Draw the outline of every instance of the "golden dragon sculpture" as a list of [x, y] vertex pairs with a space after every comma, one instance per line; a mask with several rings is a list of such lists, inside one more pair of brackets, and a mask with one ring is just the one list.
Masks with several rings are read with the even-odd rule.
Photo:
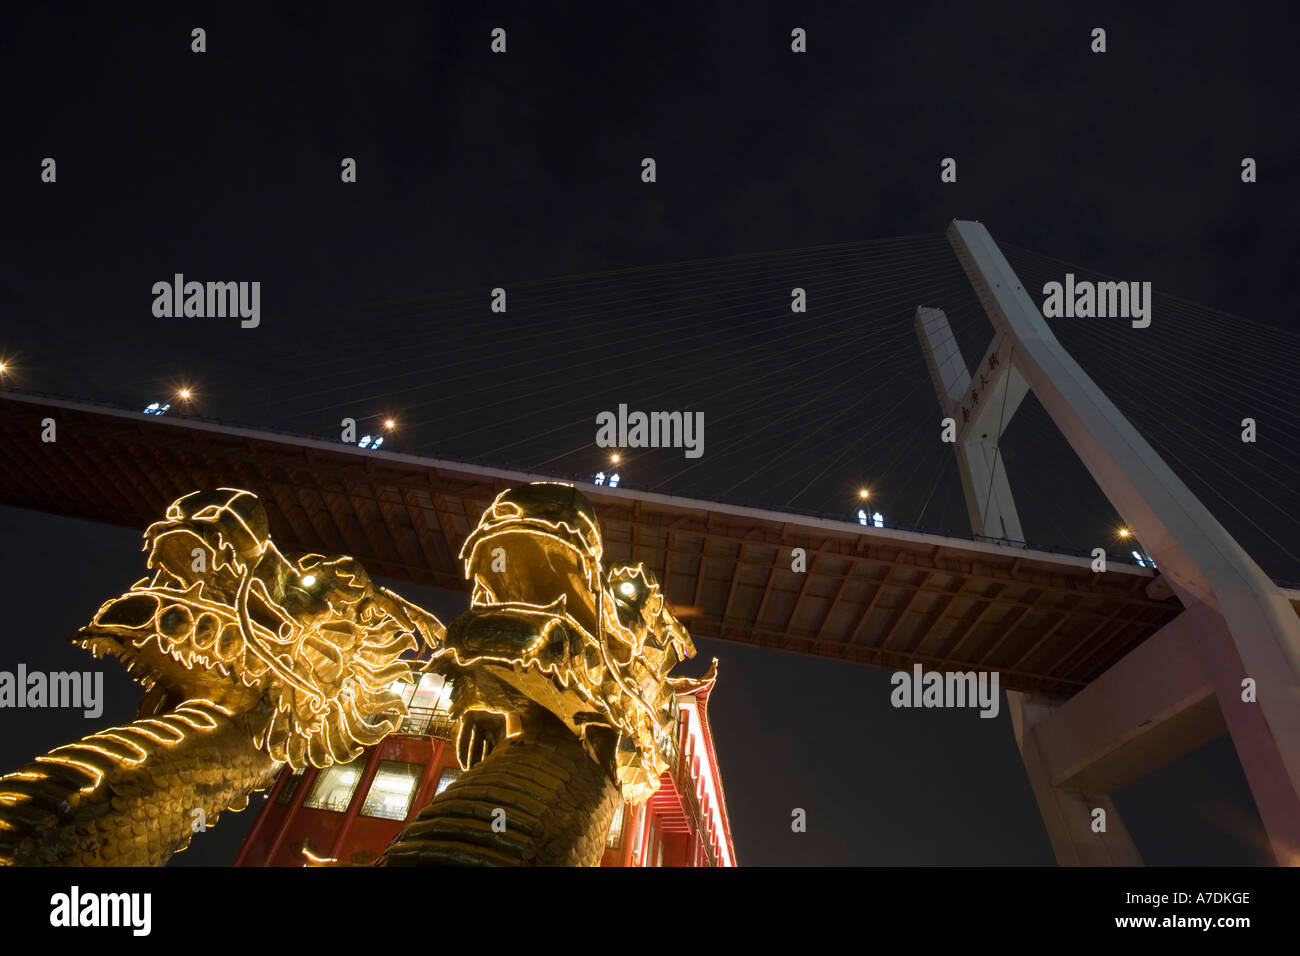
[[668, 676], [674, 665], [695, 653], [686, 631], [670, 613], [655, 577], [639, 566], [604, 569], [600, 534], [591, 505], [572, 486], [542, 482], [502, 492], [466, 541], [461, 557], [473, 588], [470, 608], [446, 629], [433, 615], [373, 582], [355, 559], [280, 552], [271, 540], [265, 510], [253, 494], [235, 489], [191, 493], [177, 500], [143, 536], [150, 576], [102, 606], [73, 640], [97, 656], [116, 656], [145, 688], [137, 720], [61, 746], [0, 779], [0, 865], [159, 865], [189, 844], [197, 818], [209, 826], [224, 811], [244, 808], [252, 792], [268, 787], [285, 762], [295, 768], [351, 761], [400, 725], [405, 707], [389, 687], [419, 670], [436, 669], [452, 680], [457, 752], [464, 774], [418, 814], [379, 860], [379, 865], [596, 865], [619, 793], [635, 805], [653, 795], [675, 747], [675, 695], [713, 682], [715, 669], [699, 681]]
[[417, 649], [417, 634], [430, 643], [441, 641], [442, 627], [433, 617], [373, 583], [355, 560], [316, 554], [284, 555], [271, 542], [264, 508], [254, 495], [230, 488], [180, 497], [143, 535], [150, 576], [102, 606], [72, 640], [95, 655], [119, 658], [145, 690], [136, 722], [89, 735], [77, 743], [58, 747], [0, 781], [0, 863], [36, 865], [159, 865], [188, 844], [198, 822], [207, 827], [226, 809], [243, 810], [251, 793], [268, 786], [284, 761], [296, 767], [349, 761], [397, 727], [404, 709], [388, 685], [412, 673], [402, 656]]
[[[471, 608], [451, 622], [435, 665], [453, 681], [452, 714], [459, 718], [456, 752], [466, 772], [434, 799], [395, 839], [379, 862], [385, 865], [594, 865], [599, 862], [620, 789], [629, 803], [640, 804], [655, 792], [676, 744], [676, 694], [695, 691], [716, 679], [716, 663], [702, 679], [672, 678], [669, 671], [696, 652], [686, 631], [672, 614], [653, 575], [640, 566], [605, 569], [601, 536], [591, 503], [572, 486], [555, 483], [536, 483], [501, 492], [467, 539], [460, 555], [472, 587]], [[505, 810], [505, 828], [491, 826], [498, 810]]]

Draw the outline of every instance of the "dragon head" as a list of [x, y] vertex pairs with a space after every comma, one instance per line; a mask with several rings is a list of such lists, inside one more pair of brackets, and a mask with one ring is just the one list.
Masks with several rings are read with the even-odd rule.
[[105, 603], [72, 640], [97, 656], [116, 656], [147, 690], [141, 713], [156, 713], [183, 700], [203, 699], [251, 720], [255, 745], [294, 767], [347, 762], [396, 728], [405, 712], [400, 697], [386, 690], [395, 680], [411, 678], [405, 654], [440, 642], [443, 630], [435, 618], [374, 583], [355, 559], [314, 554], [282, 554], [271, 541], [266, 513], [255, 494], [224, 488], [187, 494], [171, 504], [164, 519], [145, 530], [143, 547], [152, 576], [141, 579], [126, 593]]
[[536, 482], [500, 493], [466, 540], [460, 555], [472, 587], [471, 609], [451, 623], [440, 658], [455, 680], [453, 713], [462, 719], [457, 744], [463, 767], [480, 760], [496, 739], [515, 735], [520, 702], [532, 702], [562, 720], [585, 743], [592, 758], [608, 766], [629, 802], [640, 803], [654, 793], [675, 749], [678, 692], [691, 689], [700, 682], [668, 677], [670, 670], [696, 653], [687, 632], [669, 610], [656, 577], [642, 566], [603, 568], [601, 536], [591, 504], [572, 485]]

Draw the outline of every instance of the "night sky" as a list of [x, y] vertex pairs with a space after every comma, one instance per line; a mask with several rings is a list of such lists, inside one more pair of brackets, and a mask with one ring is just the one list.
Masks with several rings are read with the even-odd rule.
[[[594, 414], [617, 406], [704, 411], [707, 452], [695, 464], [666, 449], [629, 455], [627, 486], [847, 515], [855, 488], [870, 483], [893, 524], [969, 531], [951, 452], [935, 442], [936, 405], [910, 322], [917, 303], [946, 308], [971, 363], [989, 330], [941, 234], [953, 217], [984, 221], [1029, 285], [1064, 271], [1032, 255], [1154, 285], [1160, 299], [1148, 338], [1076, 323], [1058, 333], [1137, 425], [1179, 456], [1179, 473], [1274, 578], [1300, 582], [1296, 548], [1295, 362], [1300, 355], [1292, 212], [1300, 206], [1292, 40], [1249, 5], [1135, 12], [1124, 5], [924, 5], [899, 13], [862, 5], [734, 4], [723, 7], [490, 5], [310, 6], [293, 14], [221, 4], [120, 11], [85, 5], [5, 11], [0, 23], [5, 105], [0, 151], [0, 346], [8, 386], [142, 407], [189, 383], [199, 416], [337, 438], [340, 416], [399, 418], [391, 448], [586, 477], [606, 461], [594, 444]], [[891, 709], [888, 672], [700, 640], [700, 662], [721, 658], [711, 713], [740, 863], [752, 865], [1052, 865], [1053, 857], [1005, 714]], [[138, 532], [0, 507], [0, 564], [12, 602], [0, 640], [0, 669], [88, 669], [92, 660], [63, 640], [143, 572]], [[1239, 762], [1225, 738], [1120, 791], [1114, 799], [1148, 864], [1227, 864], [1272, 862]], [[1007, 434], [1006, 465], [1032, 542], [1090, 550], [1118, 520], [1031, 399]], [[242, 330], [235, 319], [156, 319], [151, 286], [179, 272], [199, 281], [261, 281], [262, 325]], [[0, 712], [0, 771], [91, 731], [74, 713]], [[1246, 413], [1274, 423], [1245, 492], [1217, 442]], [[175, 863], [228, 864], [253, 817], [228, 816]], [[133, 718], [138, 691], [111, 661], [104, 668], [110, 703], [97, 727]], [[466, 599], [397, 582], [384, 583], [450, 618]], [[810, 313], [790, 314], [789, 289], [809, 288]], [[509, 311], [488, 312], [490, 289], [508, 289]], [[342, 158], [357, 159], [357, 183], [339, 182]], [[791, 833], [791, 809], [807, 809], [808, 833]], [[790, 52], [792, 28], [807, 30], [808, 53]], [[957, 159], [958, 182], [940, 182], [942, 158]], [[1096, 26], [1107, 29], [1108, 53], [1088, 50]], [[1245, 156], [1258, 160], [1258, 183], [1240, 181]], [[207, 30], [207, 53], [190, 52], [192, 28]], [[40, 182], [42, 158], [57, 160], [57, 183]], [[507, 53], [489, 51], [495, 26], [507, 30]], [[658, 182], [640, 181], [645, 156], [656, 158]]]

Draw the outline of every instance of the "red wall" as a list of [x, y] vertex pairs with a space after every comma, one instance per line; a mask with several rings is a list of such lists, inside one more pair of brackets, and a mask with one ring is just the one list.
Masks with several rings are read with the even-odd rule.
[[[236, 866], [302, 866], [307, 862], [300, 848], [305, 840], [317, 856], [345, 863], [371, 863], [402, 829], [431, 800], [444, 767], [457, 765], [447, 741], [435, 738], [392, 734], [355, 763], [364, 770], [346, 812], [302, 807], [320, 771], [307, 769], [287, 806], [277, 801], [291, 777], [288, 767], [282, 772], [236, 860]], [[385, 759], [420, 764], [424, 769], [406, 820], [402, 821], [360, 816], [360, 810], [379, 764]]]
[[[307, 862], [300, 849], [305, 840], [317, 856], [347, 864], [370, 864], [385, 850], [397, 833], [431, 801], [443, 769], [457, 766], [451, 744], [438, 738], [393, 734], [356, 761], [364, 769], [346, 812], [301, 807], [320, 772], [312, 768], [306, 771], [287, 805], [277, 800], [291, 777], [287, 767], [280, 775], [237, 858], [236, 866], [302, 866]], [[642, 827], [636, 828], [636, 809], [622, 805], [623, 827], [619, 848], [604, 851], [601, 866], [630, 867], [633, 851], [645, 853], [643, 845], [654, 822], [657, 838], [664, 842], [663, 866], [693, 866], [698, 840], [695, 834], [664, 832], [656, 813], [648, 807]], [[387, 759], [425, 766], [406, 820], [400, 821], [360, 816], [360, 810], [379, 764]], [[671, 774], [664, 773], [663, 786], [673, 787]]]

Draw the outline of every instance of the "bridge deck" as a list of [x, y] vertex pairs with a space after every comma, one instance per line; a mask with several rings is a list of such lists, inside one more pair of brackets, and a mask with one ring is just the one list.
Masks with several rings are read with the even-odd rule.
[[[1004, 687], [1066, 696], [1079, 689], [1181, 611], [1176, 599], [1148, 596], [1152, 571], [1114, 563], [1106, 574], [1092, 574], [1087, 559], [1012, 546], [889, 529], [637, 491], [583, 485], [600, 515], [608, 562], [640, 561], [656, 572], [693, 635], [891, 668], [998, 669]], [[0, 503], [143, 529], [177, 496], [203, 487], [234, 486], [256, 492], [267, 505], [274, 537], [284, 550], [351, 553], [377, 576], [467, 591], [456, 554], [469, 531], [499, 490], [544, 476], [391, 452], [370, 452], [339, 443], [169, 416], [159, 417], [47, 397], [0, 393]], [[791, 572], [791, 549], [807, 551], [807, 572]], [[57, 442], [41, 442], [41, 420], [57, 421]]]

